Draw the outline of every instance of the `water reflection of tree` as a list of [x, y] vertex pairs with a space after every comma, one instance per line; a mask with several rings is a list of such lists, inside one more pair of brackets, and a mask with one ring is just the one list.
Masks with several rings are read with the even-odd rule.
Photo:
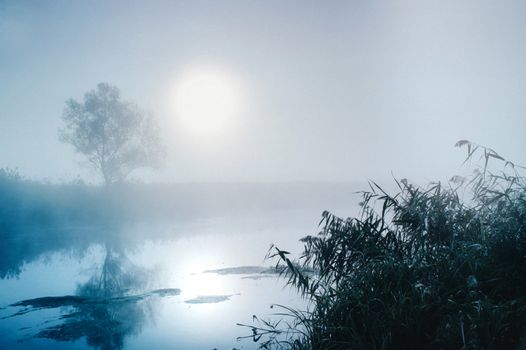
[[77, 295], [104, 298], [121, 296], [142, 290], [148, 281], [148, 275], [146, 271], [138, 267], [131, 262], [121, 250], [107, 247], [104, 260], [99, 272], [95, 273], [87, 283], [78, 286], [77, 291]]
[[35, 337], [46, 338], [59, 341], [73, 341], [83, 337], [87, 338], [88, 345], [104, 350], [123, 349], [125, 337], [131, 334], [138, 334], [146, 320], [153, 315], [152, 304], [150, 299], [139, 293], [146, 281], [146, 272], [133, 265], [123, 254], [111, 249], [107, 249], [105, 258], [100, 270], [84, 284], [78, 286], [76, 295], [85, 299], [71, 308], [71, 312], [62, 316], [63, 323], [40, 331]]

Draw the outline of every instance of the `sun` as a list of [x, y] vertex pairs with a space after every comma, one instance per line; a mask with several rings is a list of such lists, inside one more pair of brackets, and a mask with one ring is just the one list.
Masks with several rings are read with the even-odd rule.
[[240, 93], [237, 82], [232, 76], [224, 72], [208, 69], [196, 69], [188, 72], [181, 78], [176, 87], [175, 94], [175, 108], [177, 116], [184, 128], [194, 133], [203, 134], [213, 134], [227, 131], [233, 124], [235, 119], [238, 115], [240, 107]]

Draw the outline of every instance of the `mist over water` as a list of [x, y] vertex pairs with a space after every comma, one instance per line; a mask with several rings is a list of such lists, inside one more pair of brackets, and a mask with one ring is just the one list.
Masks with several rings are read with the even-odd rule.
[[295, 290], [286, 287], [273, 266], [274, 262], [265, 259], [271, 244], [290, 247], [300, 254], [299, 238], [318, 231], [317, 223], [323, 208], [330, 207], [343, 213], [357, 210], [353, 186], [317, 184], [219, 184], [197, 185], [126, 185], [104, 189], [79, 185], [47, 185], [19, 182], [3, 187], [4, 193], [13, 193], [10, 205], [17, 215], [4, 222], [2, 234], [4, 242], [1, 247], [0, 315], [1, 345], [7, 348], [76, 348], [131, 349], [151, 347], [164, 348], [252, 348], [252, 339], [236, 341], [237, 337], [251, 334], [236, 323], [250, 324], [252, 315], [271, 315], [273, 303], [306, 306]]

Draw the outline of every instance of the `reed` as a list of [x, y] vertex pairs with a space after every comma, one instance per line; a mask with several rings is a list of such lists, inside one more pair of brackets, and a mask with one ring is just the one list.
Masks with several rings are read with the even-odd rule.
[[[296, 310], [282, 306], [278, 321], [256, 319], [250, 327], [252, 337], [262, 348], [283, 349], [513, 349], [518, 347], [526, 326], [526, 180], [520, 173], [521, 167], [506, 160], [494, 151], [468, 141], [459, 141], [455, 146], [467, 148], [467, 161], [481, 155], [483, 165], [468, 177], [454, 176], [447, 185], [432, 183], [424, 188], [412, 184], [405, 180], [397, 181], [399, 193], [389, 194], [373, 181], [369, 190], [363, 192], [362, 212], [359, 217], [343, 219], [324, 211], [318, 235], [303, 237], [304, 253], [294, 260], [288, 252], [276, 247], [271, 248], [270, 256], [281, 269], [287, 284], [297, 289], [309, 303], [307, 310]], [[489, 163], [503, 165], [497, 174], [489, 170]]]

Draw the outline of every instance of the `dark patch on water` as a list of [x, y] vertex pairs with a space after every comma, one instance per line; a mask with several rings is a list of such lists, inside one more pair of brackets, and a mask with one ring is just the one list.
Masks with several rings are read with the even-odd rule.
[[192, 304], [205, 304], [218, 303], [230, 300], [230, 298], [234, 295], [212, 295], [208, 296], [199, 296], [195, 298], [187, 300], [185, 300], [185, 303]]
[[251, 266], [241, 266], [237, 267], [233, 267], [217, 269], [203, 271], [203, 273], [213, 273], [221, 275], [245, 274], [279, 274], [279, 269], [273, 267]]
[[248, 275], [241, 278], [246, 279], [258, 280], [262, 278], [266, 278], [277, 277], [280, 273], [280, 269], [276, 267], [249, 266], [248, 266], [241, 266], [237, 267], [231, 267], [218, 269], [208, 270], [203, 271], [203, 273], [214, 273], [220, 275]]
[[[30, 312], [46, 309], [70, 307], [70, 311], [57, 317], [61, 324], [46, 327], [20, 341], [26, 341], [36, 338], [45, 338], [57, 341], [74, 341], [86, 337], [89, 346], [104, 349], [123, 349], [125, 335], [139, 333], [144, 323], [152, 313], [151, 304], [147, 301], [153, 297], [167, 297], [180, 295], [181, 290], [173, 288], [155, 290], [142, 294], [104, 298], [100, 297], [66, 296], [44, 297], [20, 301], [9, 306], [12, 307], [25, 307], [21, 310], [4, 318], [20, 316]], [[46, 320], [43, 324], [49, 323], [54, 320]], [[24, 327], [21, 329], [29, 329], [32, 327]]]
[[[264, 278], [279, 277], [284, 270], [286, 266], [279, 265], [277, 266], [266, 267], [260, 266], [244, 266], [223, 268], [219, 269], [207, 270], [203, 271], [203, 273], [214, 273], [220, 275], [248, 275], [241, 278], [246, 279], [258, 280]], [[305, 267], [297, 266], [298, 270], [307, 275], [311, 275], [314, 274], [314, 271]]]
[[[72, 306], [76, 307], [99, 304], [108, 305], [123, 303], [135, 303], [149, 297], [157, 296], [161, 297], [176, 296], [181, 293], [180, 289], [174, 288], [169, 288], [165, 289], [160, 289], [141, 294], [125, 296], [106, 298], [95, 297], [69, 296], [43, 297], [32, 299], [24, 300], [8, 305], [11, 307], [25, 307], [25, 308], [12, 315], [4, 317], [1, 319], [22, 315], [29, 312], [44, 309], [64, 307]], [[67, 318], [75, 314], [69, 314], [68, 315], [64, 315], [60, 318]]]

